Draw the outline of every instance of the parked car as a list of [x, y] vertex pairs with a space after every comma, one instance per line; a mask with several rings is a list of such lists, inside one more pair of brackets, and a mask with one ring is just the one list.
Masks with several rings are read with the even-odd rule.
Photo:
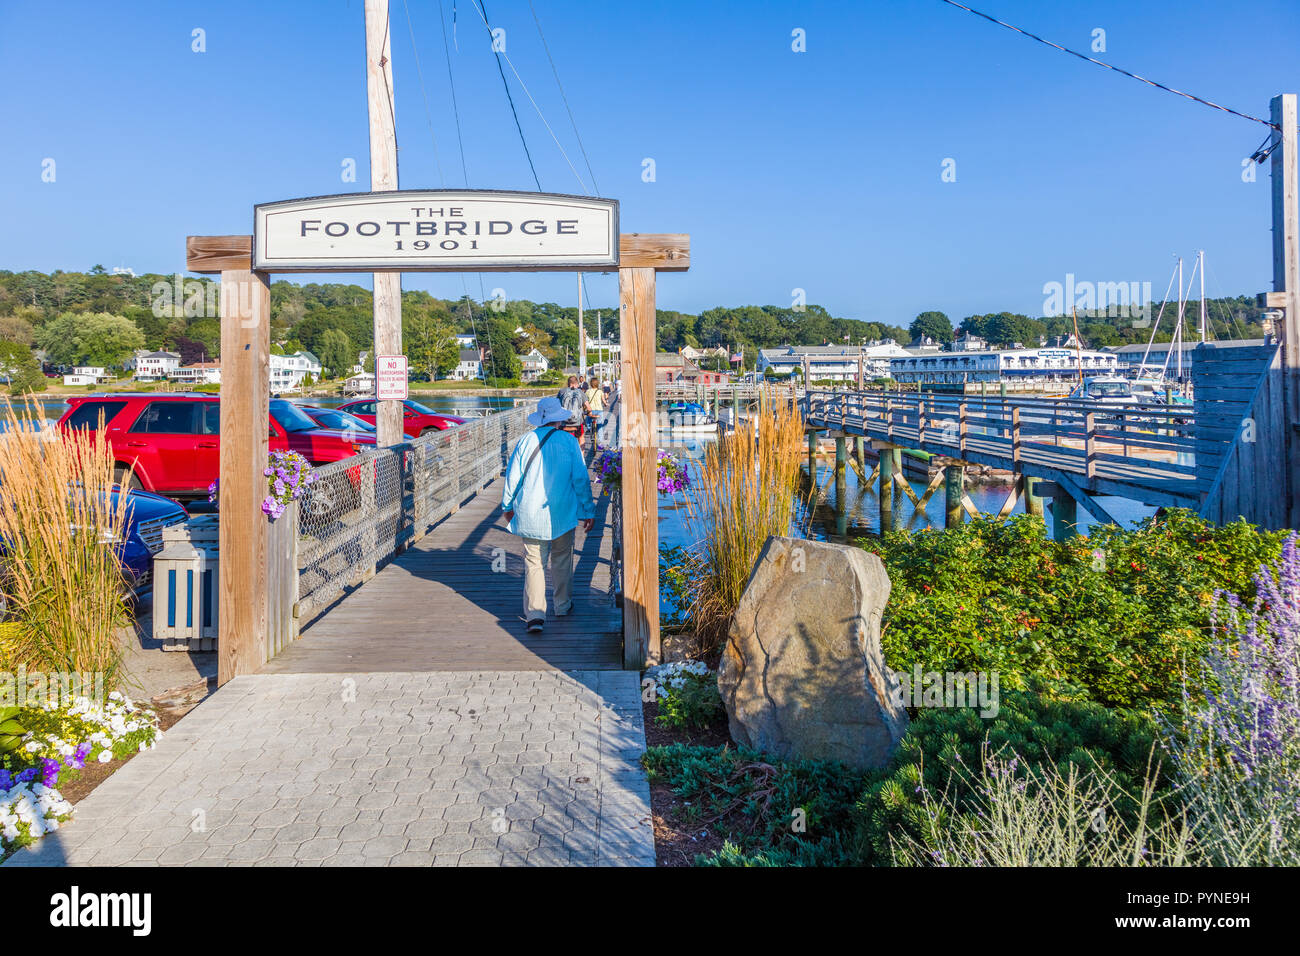
[[[437, 412], [413, 400], [408, 399], [403, 403], [404, 407], [403, 432], [408, 437], [417, 437], [428, 432], [444, 430], [463, 423], [466, 419], [457, 416]], [[340, 406], [341, 410], [373, 425], [375, 423], [377, 402], [373, 397], [351, 402]]]
[[[177, 502], [166, 497], [137, 489], [126, 492], [128, 499], [126, 510], [126, 528], [117, 552], [131, 587], [137, 593], [151, 583], [153, 557], [162, 549], [162, 535], [165, 528], [188, 520], [187, 511]], [[122, 491], [113, 492], [114, 506]]]
[[[119, 481], [130, 487], [185, 498], [206, 497], [209, 485], [219, 475], [219, 397], [196, 393], [147, 394], [121, 393], [69, 397], [69, 407], [55, 427], [62, 431], [103, 428], [117, 462]], [[271, 451], [298, 451], [316, 466], [351, 457], [374, 443], [373, 437], [318, 427], [314, 421], [286, 399], [271, 399], [268, 442]]]
[[366, 434], [373, 434], [377, 431], [374, 425], [338, 408], [327, 408], [311, 405], [299, 405], [298, 407], [321, 427], [342, 430], [351, 429]]

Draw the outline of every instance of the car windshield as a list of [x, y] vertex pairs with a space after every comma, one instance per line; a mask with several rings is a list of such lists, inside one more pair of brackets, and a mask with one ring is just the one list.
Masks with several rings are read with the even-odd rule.
[[417, 414], [426, 415], [439, 415], [439, 413], [418, 402], [411, 400], [407, 400], [404, 404], [409, 409]]
[[348, 413], [335, 409], [313, 409], [310, 414], [322, 427], [338, 429], [349, 429], [368, 432], [375, 432], [375, 427], [364, 421]]
[[270, 402], [270, 413], [272, 417], [285, 431], [290, 433], [314, 430], [321, 427], [304, 412], [291, 402], [281, 399], [275, 399]]

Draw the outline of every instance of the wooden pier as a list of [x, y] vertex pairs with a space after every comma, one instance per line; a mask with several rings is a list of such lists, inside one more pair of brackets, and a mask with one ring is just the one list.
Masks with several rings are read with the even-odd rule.
[[[1147, 403], [1118, 405], [1084, 401], [953, 395], [944, 393], [809, 391], [803, 399], [811, 460], [818, 431], [835, 437], [837, 474], [848, 460], [843, 445], [848, 438], [870, 439], [880, 461], [866, 484], [880, 480], [881, 530], [892, 529], [894, 498], [906, 494], [919, 509], [944, 484], [950, 526], [974, 511], [963, 489], [965, 467], [975, 463], [1015, 473], [1015, 485], [999, 515], [1006, 516], [1023, 495], [1030, 512], [1041, 509], [1040, 498], [1051, 497], [1057, 537], [1073, 534], [1079, 505], [1102, 522], [1115, 522], [1099, 497], [1118, 496], [1151, 505], [1190, 508], [1217, 522], [1241, 517], [1267, 528], [1286, 527], [1287, 501], [1264, 477], [1269, 471], [1282, 475], [1286, 441], [1281, 405], [1282, 383], [1277, 344], [1217, 351], [1210, 344], [1198, 350], [1194, 377], [1195, 407]], [[942, 468], [919, 497], [903, 477], [900, 456], [905, 447], [938, 456]]]
[[508, 532], [500, 507], [501, 479], [496, 479], [371, 578], [332, 606], [262, 669], [268, 673], [367, 673], [396, 671], [569, 670], [621, 669], [622, 665], [622, 615], [615, 602], [609, 496], [598, 498], [595, 525], [585, 536], [579, 530], [575, 544], [573, 612], [563, 618], [548, 615], [543, 634], [527, 634], [521, 616], [523, 560], [518, 538]]

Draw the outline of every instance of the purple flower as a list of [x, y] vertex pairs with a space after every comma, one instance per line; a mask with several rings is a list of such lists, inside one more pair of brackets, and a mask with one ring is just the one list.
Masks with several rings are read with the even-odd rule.
[[57, 781], [61, 768], [59, 761], [51, 758], [45, 758], [41, 760], [40, 770], [41, 782], [48, 787], [54, 787]]

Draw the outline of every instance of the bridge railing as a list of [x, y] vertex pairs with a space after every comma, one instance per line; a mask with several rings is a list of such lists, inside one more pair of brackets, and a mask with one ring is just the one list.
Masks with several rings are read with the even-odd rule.
[[292, 555], [284, 557], [297, 570], [296, 619], [299, 624], [307, 622], [347, 590], [364, 582], [388, 561], [426, 535], [435, 524], [457, 510], [464, 501], [501, 474], [513, 444], [529, 429], [526, 419], [533, 402], [480, 418], [388, 448], [373, 450], [317, 469], [317, 478], [298, 505], [298, 530]]
[[804, 399], [805, 413], [811, 425], [860, 432], [870, 437], [960, 459], [995, 460], [1012, 470], [1031, 457], [1056, 469], [1094, 479], [1103, 471], [1119, 478], [1121, 471], [1134, 481], [1168, 485], [1190, 498], [1200, 491], [1197, 480], [1226, 453], [1231, 435], [1206, 434], [1191, 407], [1152, 403], [1109, 404], [1100, 402], [1045, 398], [1011, 398], [907, 392], [861, 392], [811, 390]]

